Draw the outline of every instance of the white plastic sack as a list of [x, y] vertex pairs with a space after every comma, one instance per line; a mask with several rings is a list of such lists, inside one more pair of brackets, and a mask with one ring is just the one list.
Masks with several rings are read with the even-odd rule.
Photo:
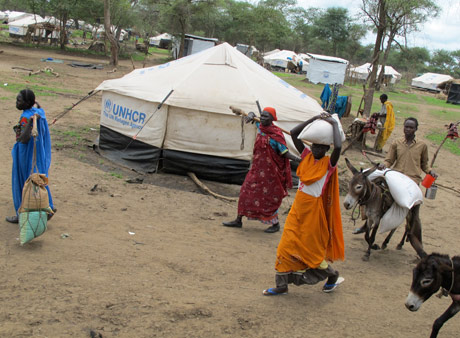
[[[312, 143], [329, 145], [333, 143], [333, 129], [332, 125], [328, 122], [321, 119], [318, 119], [306, 126], [303, 131], [299, 134], [299, 138]], [[341, 136], [342, 142], [345, 141], [345, 135], [341, 124], [339, 118], [337, 114], [332, 114], [332, 118], [334, 118], [338, 123], [339, 132]]]
[[376, 170], [367, 177], [372, 181], [378, 177], [384, 176], [389, 188], [391, 194], [396, 203], [401, 207], [411, 209], [414, 205], [423, 204], [423, 196], [422, 192], [420, 188], [412, 179], [405, 175], [397, 171], [389, 169], [383, 170]]
[[420, 188], [412, 179], [405, 175], [397, 171], [393, 170], [388, 170], [384, 175], [392, 196], [397, 204], [402, 207], [410, 209], [415, 205], [422, 204], [423, 202], [423, 196], [422, 192]]
[[404, 222], [408, 213], [409, 209], [402, 207], [395, 203], [392, 204], [392, 205], [383, 216], [380, 221], [380, 225], [378, 231], [380, 233], [384, 233], [392, 230], [396, 228]]

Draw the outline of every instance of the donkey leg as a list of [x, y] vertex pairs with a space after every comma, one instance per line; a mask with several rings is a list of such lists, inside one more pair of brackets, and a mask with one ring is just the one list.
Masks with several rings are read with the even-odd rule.
[[431, 338], [436, 338], [440, 330], [444, 323], [454, 316], [454, 315], [460, 311], [460, 303], [456, 302], [453, 302], [449, 307], [440, 317], [436, 319], [433, 325], [432, 330], [430, 337]]
[[381, 248], [382, 250], [386, 249], [387, 246], [393, 235], [396, 230], [396, 228], [390, 231], [390, 232], [385, 239], [383, 243]]
[[420, 205], [418, 205], [413, 207], [410, 211], [412, 214], [409, 232], [407, 235], [410, 242], [412, 246], [415, 250], [420, 258], [424, 257], [428, 254], [423, 250], [422, 237], [422, 229], [421, 222], [419, 217], [419, 213]]
[[408, 232], [407, 229], [406, 229], [400, 242], [397, 246], [396, 248], [397, 250], [401, 250], [403, 246]]
[[374, 226], [371, 233], [370, 234], [370, 230], [372, 223], [368, 221], [368, 227], [366, 231], [365, 238], [368, 244], [368, 248], [365, 254], [362, 258], [364, 261], [368, 261], [370, 257], [371, 251], [371, 249], [375, 246], [372, 244], [374, 244], [376, 233], [378, 226], [379, 225]]

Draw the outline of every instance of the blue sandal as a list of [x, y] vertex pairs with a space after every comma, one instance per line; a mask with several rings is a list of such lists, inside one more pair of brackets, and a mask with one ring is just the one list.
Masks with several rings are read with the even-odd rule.
[[328, 293], [333, 292], [342, 282], [343, 284], [344, 278], [339, 276], [336, 282], [337, 283], [332, 284], [328, 284], [326, 283], [323, 287], [322, 291], [326, 293]]
[[287, 293], [287, 289], [285, 292], [281, 292], [281, 293], [276, 291], [276, 288], [269, 288], [265, 290], [263, 290], [263, 295], [266, 296], [271, 296], [282, 295], [286, 295]]

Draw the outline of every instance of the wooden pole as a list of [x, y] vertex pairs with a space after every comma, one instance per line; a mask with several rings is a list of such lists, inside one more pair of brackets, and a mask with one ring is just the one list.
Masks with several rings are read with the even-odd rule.
[[[244, 112], [242, 109], [231, 106], [229, 108], [231, 109], [234, 114], [239, 115], [248, 116], [248, 113]], [[290, 135], [292, 134], [288, 131], [278, 126], [277, 126], [282, 132], [288, 135]], [[311, 146], [311, 143], [307, 141], [303, 140], [301, 140], [303, 143], [309, 146]], [[260, 122], [260, 118], [256, 117], [254, 117], [254, 120], [258, 122]]]

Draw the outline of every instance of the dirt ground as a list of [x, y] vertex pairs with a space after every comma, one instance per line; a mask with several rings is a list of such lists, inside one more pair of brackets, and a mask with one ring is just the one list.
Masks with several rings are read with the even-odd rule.
[[[91, 329], [105, 337], [268, 337], [428, 337], [433, 321], [450, 305], [450, 299], [431, 297], [417, 313], [411, 313], [404, 306], [416, 257], [415, 252], [407, 242], [402, 251], [394, 249], [402, 236], [402, 227], [397, 231], [387, 250], [373, 252], [369, 262], [361, 261], [366, 247], [363, 237], [351, 234], [354, 225], [347, 210], [342, 213], [346, 247], [346, 261], [333, 264], [345, 278], [344, 284], [332, 294], [321, 293], [321, 285], [290, 288], [288, 296], [262, 297], [262, 289], [274, 286], [274, 265], [276, 248], [282, 233], [265, 234], [263, 224], [247, 220], [242, 229], [226, 229], [220, 223], [235, 217], [236, 203], [222, 201], [201, 193], [188, 177], [158, 174], [144, 176], [116, 166], [92, 151], [91, 146], [98, 133], [101, 98], [97, 95], [82, 103], [52, 126], [53, 158], [50, 173], [50, 187], [58, 211], [44, 234], [23, 247], [19, 246], [18, 227], [3, 220], [14, 212], [11, 194], [11, 149], [14, 143], [13, 127], [19, 115], [15, 105], [16, 92], [26, 86], [39, 85], [54, 96], [36, 95], [50, 121], [105, 79], [116, 78], [132, 70], [131, 61], [122, 61], [116, 72], [112, 73], [106, 59], [89, 58], [0, 44], [0, 108], [2, 119], [0, 126], [0, 215], [0, 337], [89, 337]], [[440, 188], [435, 200], [426, 200], [421, 209], [425, 250], [460, 255], [458, 213], [460, 195]], [[460, 188], [459, 158], [443, 149], [438, 156], [436, 168], [441, 184]], [[417, 136], [421, 137], [433, 127], [446, 123], [429, 114], [429, 108], [420, 100], [417, 116], [421, 122]], [[460, 337], [460, 315], [445, 324], [439, 337]], [[206, 182], [213, 191], [230, 196], [238, 196], [239, 186]], [[36, 69], [51, 66], [60, 76], [43, 74], [28, 77], [28, 72], [13, 67]], [[69, 67], [70, 60], [105, 65], [102, 70]], [[358, 151], [350, 150], [347, 155], [357, 167], [368, 165]], [[294, 189], [281, 206], [282, 225], [294, 196]], [[398, 117], [396, 129], [390, 139], [402, 136], [402, 119]], [[43, 63], [40, 58], [64, 59], [64, 63]], [[341, 158], [340, 171], [342, 177], [350, 177]], [[143, 184], [129, 184], [126, 179], [144, 178]], [[428, 141], [431, 157], [437, 146]], [[19, 86], [17, 91], [7, 89], [15, 84]], [[378, 235], [378, 243], [383, 241], [383, 235]]]

